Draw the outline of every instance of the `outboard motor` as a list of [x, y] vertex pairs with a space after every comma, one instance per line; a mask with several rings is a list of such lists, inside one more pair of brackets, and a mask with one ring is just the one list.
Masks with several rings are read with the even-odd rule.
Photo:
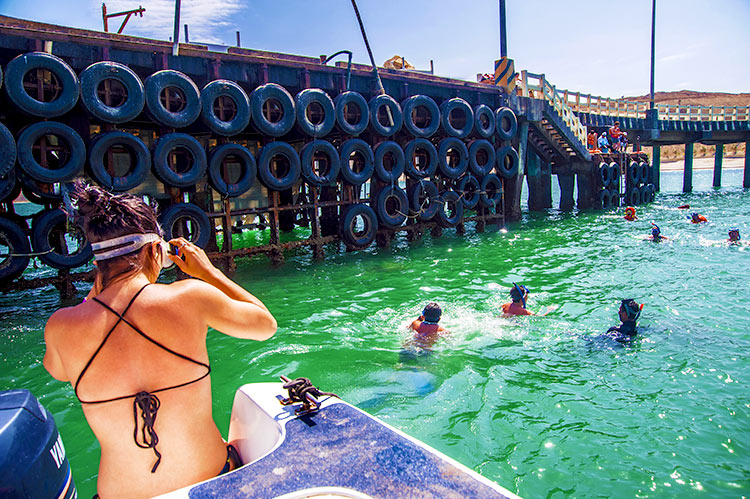
[[63, 444], [52, 416], [28, 390], [0, 391], [0, 497], [16, 499], [47, 499], [77, 499], [77, 493]]

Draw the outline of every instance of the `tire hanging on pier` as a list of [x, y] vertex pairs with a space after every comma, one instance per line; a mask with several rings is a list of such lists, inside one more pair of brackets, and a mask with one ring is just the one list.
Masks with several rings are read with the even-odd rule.
[[474, 128], [478, 136], [485, 139], [490, 139], [493, 135], [495, 131], [496, 121], [495, 115], [489, 106], [481, 104], [474, 108]]
[[184, 128], [196, 121], [201, 112], [200, 91], [193, 81], [186, 75], [176, 70], [161, 70], [149, 76], [145, 81], [146, 108], [154, 120], [165, 126], [173, 128]]
[[627, 175], [628, 183], [633, 186], [638, 185], [640, 178], [640, 171], [638, 163], [632, 161], [627, 168]]
[[70, 269], [82, 266], [91, 260], [93, 254], [90, 243], [86, 239], [85, 235], [77, 226], [69, 225], [66, 214], [59, 209], [50, 209], [35, 218], [32, 224], [31, 244], [35, 252], [40, 253], [39, 258], [42, 262], [54, 268], [61, 269]]
[[[300, 154], [301, 162], [301, 172], [302, 176], [308, 184], [318, 187], [334, 185], [339, 175], [341, 168], [341, 164], [339, 153], [336, 149], [330, 142], [323, 140], [315, 140], [306, 144], [302, 149]], [[325, 164], [326, 168], [322, 171], [319, 170], [321, 162], [321, 156], [325, 156]], [[318, 162], [317, 169], [315, 163]]]
[[[453, 98], [445, 101], [440, 105], [440, 121], [442, 128], [447, 135], [461, 139], [465, 139], [472, 133], [474, 126], [474, 112], [471, 107], [464, 99], [458, 98]], [[459, 115], [455, 117], [456, 123], [454, 123], [454, 115]]]
[[463, 221], [464, 209], [464, 204], [462, 201], [461, 196], [456, 192], [451, 190], [444, 192], [441, 196], [441, 202], [437, 211], [437, 219], [439, 224], [443, 227], [454, 227]]
[[346, 91], [336, 96], [334, 103], [337, 127], [344, 133], [356, 137], [366, 130], [370, 122], [370, 109], [366, 101], [362, 95], [357, 92], [351, 91]]
[[21, 190], [20, 183], [17, 181], [15, 169], [12, 169], [4, 175], [0, 177], [0, 202], [11, 202], [20, 194]]
[[248, 126], [250, 119], [250, 101], [244, 90], [236, 82], [221, 79], [209, 82], [201, 91], [200, 99], [201, 107], [201, 119], [210, 130], [219, 135], [226, 136], [232, 136], [242, 132]]
[[644, 204], [648, 203], [651, 201], [650, 196], [650, 185], [646, 184], [639, 188], [641, 203]]
[[520, 167], [520, 162], [518, 153], [512, 146], [508, 145], [500, 148], [496, 151], [497, 163], [497, 172], [504, 178], [509, 179], [518, 175]]
[[465, 174], [458, 183], [458, 192], [462, 195], [462, 199], [465, 209], [474, 209], [479, 202], [480, 198], [480, 184], [476, 177], [470, 174]]
[[[194, 185], [204, 177], [207, 167], [207, 160], [205, 150], [198, 140], [192, 136], [184, 133], [170, 133], [159, 138], [154, 146], [153, 159], [153, 171], [157, 178], [167, 185], [175, 187], [188, 187]], [[178, 148], [185, 156], [181, 165], [177, 163], [176, 156]], [[173, 161], [175, 169], [171, 169]]]
[[408, 142], [404, 148], [405, 160], [405, 173], [409, 176], [416, 179], [425, 179], [435, 174], [438, 164], [438, 154], [434, 145], [428, 140], [424, 138], [415, 138]]
[[610, 188], [615, 189], [619, 189], [621, 172], [620, 166], [618, 162], [614, 162], [610, 164]]
[[[32, 52], [19, 55], [9, 62], [5, 69], [5, 83], [6, 91], [11, 100], [19, 109], [31, 115], [44, 118], [52, 118], [60, 116], [72, 110], [78, 101], [80, 92], [80, 85], [77, 75], [67, 63], [54, 55], [42, 52]], [[36, 86], [36, 97], [32, 96], [25, 87], [24, 83], [29, 83]]]
[[397, 182], [405, 170], [405, 155], [403, 150], [399, 144], [393, 141], [385, 141], [376, 145], [374, 149], [374, 175], [381, 181], [388, 184]]
[[7, 283], [20, 276], [27, 267], [30, 261], [29, 254], [31, 250], [28, 238], [21, 227], [12, 221], [0, 216], [0, 244], [3, 248], [0, 252], [0, 283]]
[[645, 162], [641, 162], [638, 167], [639, 171], [639, 182], [645, 184], [649, 182], [650, 182], [649, 175], [649, 168], [647, 163]]
[[250, 95], [250, 100], [252, 123], [261, 134], [276, 137], [284, 136], [293, 128], [296, 119], [294, 101], [290, 93], [283, 86], [273, 83], [267, 83], [256, 88]]
[[612, 169], [611, 169], [609, 164], [602, 162], [599, 166], [599, 173], [601, 181], [602, 187], [606, 188], [610, 185]]
[[[404, 100], [401, 104], [403, 115], [403, 125], [410, 134], [416, 137], [423, 138], [428, 138], [435, 134], [440, 126], [440, 109], [432, 98], [426, 95], [414, 95]], [[418, 116], [418, 109], [422, 108], [427, 115], [423, 117]], [[417, 120], [424, 118], [425, 122], [423, 127]]]
[[118, 124], [134, 120], [142, 111], [145, 104], [145, 91], [143, 83], [136, 73], [126, 66], [117, 62], [103, 61], [89, 65], [80, 75], [81, 95], [81, 101], [90, 114], [104, 122]]
[[[368, 247], [375, 239], [378, 228], [378, 222], [377, 217], [371, 207], [365, 204], [357, 203], [345, 207], [342, 211], [341, 218], [340, 233], [343, 240], [349, 245], [359, 249]], [[358, 219], [362, 220], [362, 227], [359, 227]]]
[[26, 199], [34, 204], [45, 205], [56, 203], [62, 200], [61, 186], [60, 183], [48, 183], [40, 182], [30, 177], [21, 170], [16, 170], [17, 180], [21, 187], [21, 191]]
[[632, 187], [629, 192], [627, 197], [628, 201], [628, 204], [634, 206], [641, 204], [641, 193], [638, 187]]
[[381, 189], [376, 196], [375, 209], [380, 223], [387, 227], [392, 228], [400, 227], [406, 220], [409, 209], [409, 205], [406, 192], [398, 186], [392, 186], [388, 185]]
[[434, 182], [424, 179], [418, 182], [413, 184], [407, 191], [411, 215], [415, 215], [421, 221], [430, 221], [436, 214], [441, 205], [439, 203], [439, 195], [437, 187]]
[[487, 208], [497, 207], [501, 203], [503, 194], [503, 187], [502, 182], [498, 176], [490, 173], [483, 178], [480, 184], [480, 203]]
[[496, 162], [496, 152], [489, 140], [482, 139], [472, 141], [469, 145], [469, 171], [475, 176], [480, 178], [490, 173]]
[[340, 146], [340, 165], [341, 169], [340, 173], [344, 181], [352, 185], [361, 185], [372, 177], [375, 165], [374, 153], [368, 143], [360, 139], [354, 138], [346, 141]]
[[396, 100], [386, 94], [374, 96], [369, 102], [370, 116], [370, 124], [372, 129], [380, 135], [389, 137], [394, 135], [401, 130], [403, 123], [403, 115], [401, 107]]
[[16, 163], [17, 153], [16, 143], [12, 134], [4, 124], [0, 123], [0, 177], [4, 176], [13, 169]]
[[[147, 147], [140, 138], [128, 133], [120, 131], [102, 133], [93, 140], [89, 154], [90, 173], [99, 185], [116, 192], [124, 192], [135, 188], [145, 180], [151, 168], [151, 155]], [[125, 174], [114, 175], [109, 172], [115, 170], [115, 165], [109, 165], [112, 170], [108, 170], [105, 159], [113, 148], [118, 146], [124, 148], [127, 152], [128, 159], [132, 162]]]
[[612, 208], [612, 197], [611, 192], [605, 189], [605, 190], [600, 191], [599, 196], [599, 200], [602, 210], [608, 210]]
[[[301, 171], [301, 165], [299, 156], [293, 147], [286, 142], [276, 141], [268, 144], [260, 150], [258, 161], [258, 177], [262, 184], [271, 190], [282, 191], [290, 188], [300, 179]], [[281, 171], [277, 170], [280, 166]]]
[[[442, 176], [449, 179], [454, 179], [458, 178], [466, 172], [469, 162], [469, 153], [465, 144], [459, 139], [455, 137], [448, 137], [440, 141], [438, 149], [438, 169]], [[452, 159], [457, 157], [457, 161], [454, 165]]]
[[[214, 189], [223, 196], [230, 198], [240, 196], [249, 190], [254, 185], [257, 174], [256, 160], [252, 153], [246, 148], [240, 144], [228, 143], [212, 149], [208, 159], [208, 166], [209, 182]], [[232, 183], [226, 178], [228, 166], [226, 161], [230, 158], [234, 158], [240, 169], [240, 173]]]
[[502, 107], [497, 110], [495, 114], [496, 128], [496, 133], [501, 140], [511, 140], [516, 135], [518, 127], [518, 123], [516, 115], [510, 108]]
[[619, 191], [613, 190], [611, 192], [610, 190], [611, 207], [616, 208], [620, 206], [621, 202], [621, 197]]
[[187, 203], [178, 203], [170, 206], [159, 216], [159, 221], [165, 233], [165, 240], [169, 240], [177, 237], [183, 237], [194, 244], [202, 248], [206, 248], [211, 236], [211, 223], [208, 217], [201, 208], [193, 204]]
[[[86, 147], [79, 134], [70, 127], [61, 123], [49, 121], [35, 123], [25, 128], [21, 133], [18, 139], [18, 161], [20, 166], [27, 175], [41, 182], [49, 183], [64, 182], [72, 179], [78, 175], [83, 168], [86, 157]], [[54, 161], [61, 162], [53, 169], [47, 168], [39, 162], [50, 158], [42, 157], [38, 162], [33, 152], [33, 150], [37, 142], [41, 140], [48, 142], [48, 136], [54, 136], [55, 140], [50, 140], [50, 147], [60, 148], [57, 155], [49, 155], [54, 157]]]
[[[311, 137], [317, 138], [326, 136], [333, 128], [336, 122], [336, 115], [333, 101], [326, 92], [320, 89], [315, 88], [313, 89], [305, 89], [296, 94], [295, 101], [296, 121], [298, 126], [303, 133]], [[313, 115], [314, 107], [319, 107], [318, 111], [322, 113], [322, 117]]]

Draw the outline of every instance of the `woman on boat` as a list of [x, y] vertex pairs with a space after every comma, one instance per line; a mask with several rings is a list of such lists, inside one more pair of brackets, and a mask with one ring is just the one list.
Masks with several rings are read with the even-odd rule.
[[[92, 289], [82, 304], [60, 309], [51, 316], [46, 326], [44, 366], [56, 380], [72, 382], [87, 421], [102, 447], [97, 488], [102, 497], [150, 497], [216, 476], [239, 465], [237, 452], [224, 442], [212, 417], [210, 370], [206, 344], [208, 326], [236, 338], [264, 340], [274, 335], [277, 322], [262, 302], [214, 268], [203, 250], [180, 237], [164, 243], [154, 211], [140, 199], [129, 195], [113, 195], [99, 188], [78, 183], [70, 195], [69, 216], [81, 226], [92, 245], [97, 273]], [[161, 269], [174, 264], [192, 278], [168, 284], [155, 284]], [[177, 257], [169, 250], [177, 249]]]

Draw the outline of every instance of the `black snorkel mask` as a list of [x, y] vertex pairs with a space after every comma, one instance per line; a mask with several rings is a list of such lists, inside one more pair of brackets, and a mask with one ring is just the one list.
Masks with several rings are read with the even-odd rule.
[[520, 285], [514, 282], [513, 284], [515, 289], [518, 293], [522, 302], [523, 308], [526, 309], [526, 306], [525, 295], [529, 293], [529, 289], [526, 286]]
[[441, 309], [437, 308], [433, 308], [429, 309], [427, 308], [423, 308], [422, 315], [424, 318], [423, 322], [427, 324], [438, 324], [441, 317], [442, 313]]
[[620, 309], [624, 310], [630, 321], [636, 322], [640, 316], [643, 306], [643, 304], [640, 305], [632, 299], [625, 299], [621, 300], [621, 304]]

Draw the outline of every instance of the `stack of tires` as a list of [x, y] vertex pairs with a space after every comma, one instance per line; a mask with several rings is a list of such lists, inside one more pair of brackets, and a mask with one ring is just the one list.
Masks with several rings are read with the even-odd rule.
[[621, 169], [619, 163], [615, 162], [611, 163], [601, 162], [598, 167], [598, 176], [602, 187], [599, 191], [598, 198], [598, 202], [601, 208], [605, 210], [616, 208], [620, 206]]
[[[517, 119], [509, 108], [492, 109], [482, 104], [473, 107], [461, 98], [449, 98], [439, 104], [427, 95], [414, 95], [400, 102], [385, 94], [368, 99], [356, 92], [346, 91], [332, 98], [323, 89], [307, 88], [294, 95], [277, 83], [267, 83], [248, 90], [232, 80], [213, 80], [200, 87], [187, 75], [175, 70], [160, 70], [143, 78], [124, 64], [108, 61], [94, 63], [77, 74], [64, 60], [45, 52], [22, 53], [6, 65], [2, 82], [9, 99], [26, 117], [7, 127], [0, 122], [0, 202], [10, 207], [0, 219], [0, 256], [0, 280], [7, 281], [21, 275], [34, 251], [49, 266], [66, 269], [81, 266], [91, 259], [91, 249], [81, 234], [67, 225], [60, 207], [65, 183], [83, 176], [114, 192], [176, 192], [181, 196], [208, 186], [222, 198], [236, 198], [261, 185], [271, 191], [288, 191], [303, 184], [317, 188], [351, 185], [358, 196], [338, 214], [340, 235], [349, 245], [360, 248], [370, 245], [379, 226], [398, 228], [410, 217], [454, 227], [463, 219], [465, 209], [496, 208], [503, 198], [503, 179], [518, 175], [519, 156], [509, 142], [517, 133]], [[168, 238], [179, 230], [201, 247], [209, 243], [214, 231], [204, 210], [187, 202], [165, 205], [161, 220]], [[27, 224], [25, 219], [13, 216], [12, 202], [20, 194], [45, 208]], [[364, 184], [370, 185], [370, 203], [358, 198]], [[406, 174], [406, 190], [398, 181]]]
[[654, 168], [646, 162], [640, 162], [633, 161], [628, 165], [626, 173], [626, 185], [625, 200], [628, 205], [635, 206], [651, 202], [655, 199], [656, 188], [653, 182]]

